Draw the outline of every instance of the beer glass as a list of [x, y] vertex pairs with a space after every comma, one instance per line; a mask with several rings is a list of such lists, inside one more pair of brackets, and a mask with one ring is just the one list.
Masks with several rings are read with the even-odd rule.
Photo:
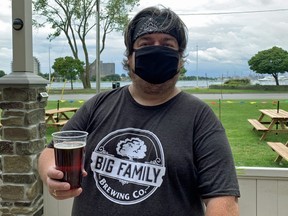
[[84, 163], [85, 152], [86, 140], [88, 133], [84, 131], [62, 131], [53, 133], [52, 134], [54, 146], [55, 161], [56, 169], [61, 170], [64, 174], [62, 181], [68, 182], [72, 189], [81, 187], [82, 174]]

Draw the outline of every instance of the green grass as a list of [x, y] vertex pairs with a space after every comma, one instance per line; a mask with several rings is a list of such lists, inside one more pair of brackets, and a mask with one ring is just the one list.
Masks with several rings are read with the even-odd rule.
[[[288, 139], [288, 134], [268, 134], [264, 141], [259, 140], [262, 134], [261, 132], [253, 131], [251, 126], [247, 119], [250, 118], [258, 118], [260, 114], [259, 109], [276, 109], [277, 101], [271, 100], [204, 100], [210, 106], [221, 121], [226, 129], [226, 131], [233, 153], [236, 166], [282, 167], [288, 167], [288, 162], [284, 161], [279, 165], [273, 162], [277, 155], [266, 143], [268, 141], [279, 141], [285, 143]], [[80, 100], [69, 101], [60, 101], [60, 107], [80, 107], [84, 102]], [[280, 100], [280, 108], [288, 111], [288, 100]], [[47, 109], [57, 108], [57, 101], [48, 101]], [[50, 141], [52, 132], [57, 130], [49, 126], [47, 129], [47, 140]]]
[[282, 90], [264, 91], [261, 89], [217, 89], [199, 88], [186, 88], [188, 89], [183, 88], [183, 92], [184, 91], [188, 93], [195, 94], [236, 94], [234, 93], [241, 94], [258, 93], [284, 93], [286, 92]]
[[[262, 134], [261, 132], [253, 131], [252, 126], [247, 120], [249, 118], [258, 118], [260, 115], [259, 109], [277, 109], [277, 101], [269, 100], [232, 100], [214, 101], [210, 100], [206, 101], [212, 108], [223, 124], [226, 129], [226, 131], [233, 153], [235, 162], [237, 166], [250, 166], [273, 167], [288, 167], [288, 162], [283, 161], [282, 165], [277, 165], [274, 161], [276, 155], [267, 144], [267, 141], [279, 141], [285, 143], [288, 139], [288, 134], [273, 134], [275, 133], [268, 134], [266, 138], [262, 141], [259, 140]], [[282, 100], [284, 101], [280, 101], [280, 108], [288, 111], [288, 101]]]
[[[82, 100], [68, 100], [70, 101], [64, 100], [60, 100], [62, 101], [59, 101], [59, 107], [79, 107], [85, 102]], [[49, 143], [51, 141], [52, 137], [51, 135], [52, 133], [57, 131], [58, 130], [54, 127], [50, 126], [47, 127], [46, 135], [47, 143]], [[56, 101], [48, 101], [47, 104], [46, 109], [56, 109], [58, 105], [57, 104], [58, 102]], [[71, 113], [67, 113], [67, 115], [71, 117], [73, 115], [72, 111]]]

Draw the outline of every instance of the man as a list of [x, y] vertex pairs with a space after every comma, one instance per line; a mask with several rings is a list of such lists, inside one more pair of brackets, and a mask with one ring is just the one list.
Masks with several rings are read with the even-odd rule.
[[[51, 143], [42, 153], [39, 159], [39, 172], [51, 195], [60, 200], [75, 197], [73, 206], [72, 215], [102, 215], [175, 216], [198, 216], [203, 215], [212, 216], [233, 216], [239, 215], [237, 200], [240, 195], [232, 155], [224, 129], [212, 110], [205, 103], [193, 96], [185, 93], [175, 86], [183, 63], [183, 57], [187, 42], [186, 27], [177, 15], [169, 9], [163, 8], [150, 7], [139, 12], [130, 23], [125, 33], [126, 57], [123, 64], [128, 70], [132, 81], [131, 85], [102, 93], [95, 96], [84, 104], [65, 126], [62, 130], [83, 130], [89, 133], [86, 148], [86, 155], [84, 176], [81, 188], [71, 190], [68, 183], [58, 181], [63, 177], [63, 173], [55, 169], [53, 147]], [[202, 202], [206, 205], [204, 209]]]

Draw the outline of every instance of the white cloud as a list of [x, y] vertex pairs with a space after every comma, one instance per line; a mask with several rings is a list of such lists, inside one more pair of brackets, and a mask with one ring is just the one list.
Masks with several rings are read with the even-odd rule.
[[[186, 66], [188, 70], [191, 74], [195, 73], [196, 67], [196, 46], [198, 46], [198, 65], [199, 73], [211, 75], [218, 75], [230, 71], [237, 74], [249, 72], [247, 61], [255, 54], [259, 51], [270, 48], [273, 46], [279, 46], [288, 51], [287, 37], [288, 21], [288, 15], [287, 11], [263, 12], [251, 12], [254, 11], [261, 11], [281, 9], [288, 9], [288, 1], [284, 0], [206, 0], [199, 1], [183, 0], [141, 0], [140, 5], [130, 14], [134, 15], [141, 9], [145, 7], [161, 4], [172, 9], [183, 19], [189, 30], [189, 40], [187, 49], [188, 59]], [[50, 51], [50, 65], [52, 65], [55, 58], [62, 57], [66, 55], [72, 55], [66, 39], [63, 35], [49, 43], [47, 36], [52, 31], [48, 28], [33, 30], [33, 46], [34, 56], [38, 58], [41, 64], [41, 68], [43, 72], [49, 72], [49, 49]], [[0, 15], [0, 69], [10, 73], [12, 55], [11, 0], [0, 0], [0, 7], [1, 8]], [[125, 50], [122, 33], [117, 32], [108, 35], [105, 49], [101, 56], [103, 62], [115, 62], [118, 72], [122, 73], [122, 64], [123, 54]], [[94, 30], [87, 39], [87, 45], [89, 50], [91, 62], [95, 59], [96, 53], [96, 35]], [[252, 13], [232, 13], [231, 12], [246, 12], [244, 11]], [[230, 12], [229, 14], [223, 14], [223, 12]]]

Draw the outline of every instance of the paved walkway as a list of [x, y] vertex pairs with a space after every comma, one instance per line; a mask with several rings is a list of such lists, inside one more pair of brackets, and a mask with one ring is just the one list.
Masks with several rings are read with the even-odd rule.
[[[218, 99], [227, 100], [231, 100], [250, 99], [271, 99], [280, 100], [287, 99], [288, 101], [288, 93], [275, 93], [277, 94], [271, 93], [255, 94], [250, 93], [252, 94], [192, 94], [201, 99], [210, 99], [214, 100]], [[53, 101], [60, 100], [85, 100], [85, 101], [89, 99], [95, 95], [96, 94], [67, 94], [62, 96], [60, 95], [49, 95], [48, 101], [49, 100]]]

